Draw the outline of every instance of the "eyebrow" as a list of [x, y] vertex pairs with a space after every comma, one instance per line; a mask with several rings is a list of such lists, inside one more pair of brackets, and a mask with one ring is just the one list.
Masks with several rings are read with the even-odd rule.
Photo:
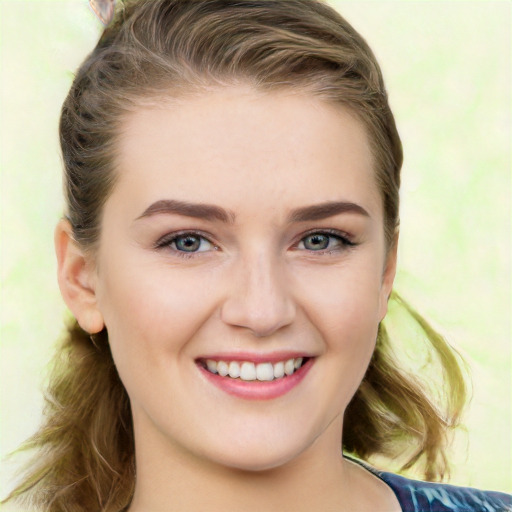
[[370, 217], [369, 213], [361, 206], [353, 202], [337, 201], [332, 201], [299, 208], [292, 211], [289, 217], [290, 222], [314, 221], [323, 219], [344, 213], [355, 213], [366, 217]]
[[193, 203], [175, 200], [167, 199], [157, 201], [149, 206], [136, 220], [158, 214], [174, 214], [208, 220], [218, 220], [225, 223], [233, 223], [235, 219], [235, 214], [218, 206], [201, 203]]
[[[194, 203], [169, 199], [157, 201], [149, 206], [136, 220], [160, 214], [173, 214], [202, 219], [207, 220], [216, 220], [226, 223], [234, 223], [236, 216], [234, 212], [227, 210], [215, 205], [200, 203]], [[345, 213], [355, 213], [366, 217], [370, 217], [369, 213], [361, 206], [353, 202], [339, 201], [332, 201], [299, 208], [292, 210], [288, 217], [288, 222], [300, 222], [320, 220], [340, 214]]]

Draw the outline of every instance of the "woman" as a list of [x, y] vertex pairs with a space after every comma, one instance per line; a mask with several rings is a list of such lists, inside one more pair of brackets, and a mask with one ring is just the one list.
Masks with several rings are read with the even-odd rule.
[[430, 339], [448, 377], [451, 392], [445, 411], [438, 411], [412, 377], [397, 368], [382, 324], [394, 279], [398, 233], [398, 195], [401, 148], [377, 63], [364, 41], [342, 18], [324, 5], [305, 0], [246, 2], [224, 1], [155, 1], [126, 2], [78, 73], [61, 113], [61, 141], [66, 169], [67, 216], [55, 230], [60, 288], [75, 319], [56, 365], [46, 423], [31, 445], [44, 450], [16, 495], [31, 495], [44, 510], [218, 510], [227, 506], [240, 510], [429, 510], [506, 509], [506, 495], [407, 481], [388, 473], [379, 474], [340, 453], [340, 438], [346, 452], [360, 456], [405, 454], [404, 467], [417, 466], [429, 480], [442, 477], [445, 466], [443, 447], [447, 428], [457, 422], [464, 396], [461, 372], [450, 348], [411, 310]]

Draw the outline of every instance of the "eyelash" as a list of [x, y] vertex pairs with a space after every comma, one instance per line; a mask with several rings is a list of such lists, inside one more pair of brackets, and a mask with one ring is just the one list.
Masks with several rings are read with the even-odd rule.
[[181, 251], [176, 248], [172, 248], [171, 244], [177, 240], [177, 239], [182, 238], [189, 236], [197, 237], [203, 239], [212, 244], [215, 250], [219, 249], [204, 233], [196, 231], [183, 231], [165, 235], [156, 242], [155, 247], [157, 249], [170, 249], [176, 256], [188, 259], [195, 257], [197, 255], [198, 251], [191, 252]]
[[325, 235], [331, 238], [337, 239], [340, 243], [341, 246], [335, 249], [313, 250], [304, 249], [311, 253], [318, 254], [331, 254], [336, 252], [340, 252], [347, 249], [354, 247], [358, 245], [352, 238], [349, 234], [338, 230], [330, 229], [325, 229], [321, 230], [312, 230], [308, 232], [303, 234], [298, 243], [302, 242], [307, 238], [313, 235]]
[[[159, 239], [154, 246], [157, 249], [162, 249], [169, 248], [177, 256], [182, 258], [189, 259], [197, 256], [198, 252], [208, 252], [206, 251], [194, 251], [188, 252], [179, 250], [170, 246], [179, 239], [188, 236], [198, 237], [208, 242], [213, 245], [215, 251], [219, 248], [204, 233], [196, 231], [183, 231], [169, 234]], [[341, 231], [330, 229], [324, 229], [322, 230], [312, 230], [303, 234], [299, 241], [294, 245], [296, 246], [307, 238], [312, 235], [326, 235], [331, 238], [335, 238], [341, 243], [341, 247], [334, 249], [314, 250], [303, 249], [313, 254], [331, 254], [335, 252], [339, 252], [359, 245], [353, 241], [350, 235]]]

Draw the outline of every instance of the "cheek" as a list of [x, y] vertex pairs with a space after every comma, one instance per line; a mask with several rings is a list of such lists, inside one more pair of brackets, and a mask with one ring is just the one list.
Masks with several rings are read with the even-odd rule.
[[375, 332], [380, 319], [381, 301], [381, 275], [378, 271], [379, 266], [362, 258], [356, 264], [342, 265], [325, 270], [320, 268], [306, 278], [298, 278], [300, 293], [311, 321], [332, 343], [350, 343]]
[[162, 352], [179, 354], [187, 350], [187, 343], [210, 316], [212, 309], [212, 301], [208, 299], [208, 289], [203, 278], [196, 273], [175, 271], [168, 266], [142, 262], [125, 257], [109, 268], [105, 267], [99, 295], [99, 304], [104, 317], [115, 361], [121, 373], [123, 367], [136, 367], [136, 371], [150, 372], [163, 363]]
[[337, 304], [333, 307], [331, 301], [331, 309], [325, 313], [319, 323], [326, 346], [327, 356], [334, 366], [333, 371], [334, 378], [342, 378], [352, 393], [358, 386], [367, 368], [375, 346], [378, 327], [378, 298], [371, 294], [353, 293], [347, 288]]
[[326, 378], [332, 381], [333, 395], [329, 398], [345, 407], [359, 385], [363, 377], [374, 350], [379, 322], [380, 307], [381, 274], [377, 271], [365, 270], [369, 268], [380, 268], [375, 265], [364, 265], [349, 265], [331, 269], [329, 274], [313, 276], [311, 281], [317, 284], [313, 287], [302, 287], [302, 294], [308, 293], [308, 305], [305, 309], [310, 324], [314, 326], [323, 343], [324, 351], [324, 361], [329, 367], [325, 372]]

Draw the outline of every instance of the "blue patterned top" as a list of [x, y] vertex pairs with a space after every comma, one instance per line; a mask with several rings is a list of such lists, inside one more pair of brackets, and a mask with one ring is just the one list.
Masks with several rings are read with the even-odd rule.
[[492, 491], [484, 491], [466, 487], [413, 480], [391, 473], [378, 471], [374, 473], [385, 482], [395, 493], [402, 508], [403, 512], [501, 512], [512, 511], [512, 496], [504, 493]]
[[403, 512], [512, 512], [512, 496], [505, 493], [493, 491], [484, 491], [472, 488], [414, 480], [392, 473], [380, 471], [360, 460], [344, 455], [348, 459], [362, 466], [386, 483], [395, 493]]

